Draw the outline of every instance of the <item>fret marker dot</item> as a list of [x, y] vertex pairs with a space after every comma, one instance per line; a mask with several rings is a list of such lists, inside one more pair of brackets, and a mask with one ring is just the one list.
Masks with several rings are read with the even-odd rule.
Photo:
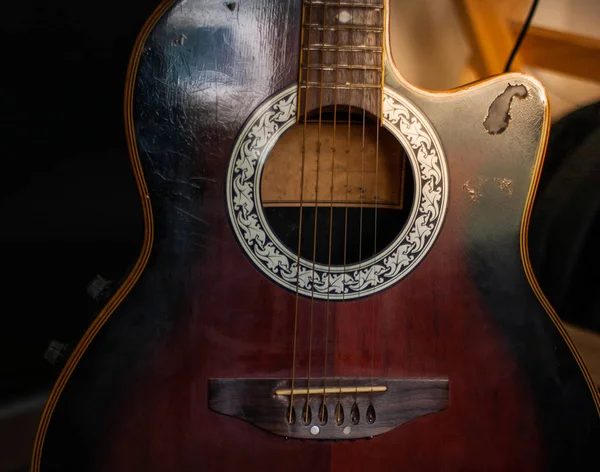
[[349, 20], [350, 22], [351, 17], [350, 13], [347, 11], [342, 11], [338, 16], [338, 20], [342, 23], [347, 23]]

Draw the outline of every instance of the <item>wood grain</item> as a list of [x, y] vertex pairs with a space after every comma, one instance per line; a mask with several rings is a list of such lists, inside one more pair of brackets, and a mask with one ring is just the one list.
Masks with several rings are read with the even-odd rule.
[[[301, 41], [302, 50], [300, 72], [299, 119], [305, 118], [309, 112], [338, 104], [365, 110], [375, 117], [380, 117], [384, 66], [384, 20], [385, 16], [383, 0], [372, 0], [368, 2], [349, 2], [345, 7], [340, 7], [331, 2], [325, 6], [319, 2], [304, 2], [304, 18]], [[352, 3], [373, 5], [373, 9], [361, 6], [351, 7]]]
[[[318, 124], [312, 123], [305, 129], [303, 123], [292, 127], [282, 135], [269, 155], [263, 173], [261, 189], [261, 199], [264, 206], [298, 206], [301, 198], [300, 181], [304, 181], [303, 202], [314, 204], [318, 194], [318, 205], [340, 207], [360, 205], [402, 209], [404, 180], [406, 169], [406, 155], [396, 139], [382, 127], [378, 131], [370, 121], [365, 128], [363, 144], [363, 125], [359, 122], [351, 125], [341, 120], [334, 127], [333, 123]], [[302, 174], [303, 149], [305, 149], [304, 164], [304, 180]]]
[[[594, 81], [600, 82], [600, 40], [571, 33], [564, 32], [536, 26], [531, 26], [522, 44], [520, 52], [524, 63], [531, 66], [550, 70]], [[510, 29], [516, 38], [520, 26], [511, 22]]]
[[[521, 227], [526, 225], [548, 128], [548, 111], [538, 83], [520, 75], [498, 78], [449, 94], [428, 94], [405, 83], [388, 67], [385, 81], [423, 112], [443, 143], [450, 177], [448, 208], [440, 235], [430, 252], [408, 277], [376, 296], [336, 303], [300, 297], [266, 279], [243, 253], [231, 229], [224, 192], [229, 161], [236, 136], [254, 108], [299, 78], [301, 1], [248, 0], [232, 11], [219, 1], [177, 1], [157, 18], [135, 48], [131, 90], [127, 103], [128, 129], [134, 168], [144, 172], [140, 182], [143, 210], [151, 216], [152, 250], [142, 253], [144, 273], [126, 283], [133, 287], [125, 299], [121, 290], [76, 350], [52, 396], [54, 404], [44, 412], [34, 455], [33, 472], [80, 470], [110, 472], [190, 470], [234, 471], [257, 465], [266, 470], [313, 471], [497, 471], [586, 470], [600, 439], [597, 405], [576, 357], [532, 290], [523, 268]], [[449, 378], [448, 409], [413, 420], [371, 440], [314, 445], [282, 438], [208, 409], [208, 380], [216, 378], [290, 378], [293, 368], [297, 377], [365, 378]], [[516, 79], [529, 89], [528, 99], [514, 102], [508, 129], [498, 136], [486, 133], [483, 122], [491, 102]], [[481, 182], [475, 202], [465, 188], [465, 182]], [[496, 184], [498, 177], [512, 181], [510, 193]]]

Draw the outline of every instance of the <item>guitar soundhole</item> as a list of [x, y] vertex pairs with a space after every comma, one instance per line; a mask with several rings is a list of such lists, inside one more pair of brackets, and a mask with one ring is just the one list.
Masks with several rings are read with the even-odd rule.
[[[339, 108], [336, 118], [325, 109], [320, 121], [313, 116], [298, 124], [298, 88], [294, 85], [280, 91], [255, 110], [236, 140], [228, 169], [226, 193], [230, 222], [242, 249], [259, 270], [273, 281], [291, 291], [319, 299], [348, 300], [364, 297], [386, 289], [408, 275], [428, 253], [437, 238], [443, 222], [448, 199], [448, 177], [445, 158], [435, 131], [418, 109], [402, 96], [385, 88], [382, 103], [384, 127], [379, 126], [377, 120], [353, 106], [352, 110]], [[298, 239], [302, 244], [298, 259]]]
[[[412, 167], [400, 142], [387, 130], [377, 124], [377, 120], [359, 110], [341, 110], [339, 106], [335, 122], [331, 110], [323, 111], [320, 126], [317, 115], [308, 118], [307, 123], [301, 122], [289, 128], [276, 143], [266, 160], [261, 183], [261, 201], [264, 214], [273, 232], [292, 253], [297, 254], [299, 230], [302, 226], [300, 254], [304, 259], [326, 265], [342, 265], [359, 263], [386, 249], [403, 229], [413, 208], [414, 194], [414, 179]], [[306, 150], [303, 157], [303, 142]]]

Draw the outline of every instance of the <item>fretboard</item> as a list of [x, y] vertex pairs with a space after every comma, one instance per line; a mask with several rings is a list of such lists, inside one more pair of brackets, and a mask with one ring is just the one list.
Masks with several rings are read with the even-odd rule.
[[364, 109], [375, 116], [380, 115], [384, 60], [384, 44], [385, 0], [302, 0], [304, 9], [302, 30], [300, 76], [299, 115], [302, 120], [306, 109], [309, 114], [335, 105], [339, 107], [350, 106], [354, 109]]

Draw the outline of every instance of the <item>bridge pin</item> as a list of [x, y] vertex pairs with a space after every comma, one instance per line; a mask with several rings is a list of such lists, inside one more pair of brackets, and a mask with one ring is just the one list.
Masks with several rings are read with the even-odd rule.
[[370, 404], [367, 410], [366, 415], [367, 422], [370, 424], [372, 424], [374, 423], [376, 419], [376, 415], [374, 407], [372, 404]]

